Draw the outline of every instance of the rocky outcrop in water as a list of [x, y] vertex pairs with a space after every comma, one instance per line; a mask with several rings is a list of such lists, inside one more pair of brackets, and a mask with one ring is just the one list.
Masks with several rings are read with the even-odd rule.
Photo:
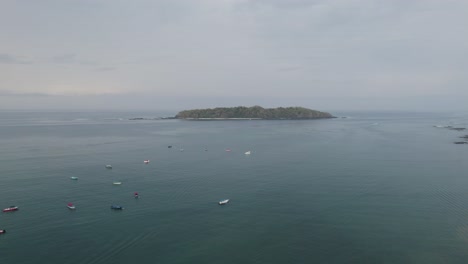
[[224, 108], [202, 109], [186, 110], [179, 112], [176, 116], [176, 118], [181, 119], [206, 120], [227, 119], [256, 119], [279, 120], [287, 119], [286, 120], [316, 119], [335, 118], [334, 116], [329, 113], [300, 107], [290, 107], [264, 108], [259, 106], [247, 107], [240, 106], [238, 107]]

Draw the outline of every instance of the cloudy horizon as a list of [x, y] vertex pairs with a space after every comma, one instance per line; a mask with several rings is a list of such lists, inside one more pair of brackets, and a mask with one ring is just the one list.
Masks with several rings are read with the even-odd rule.
[[26, 1], [5, 1], [0, 13], [0, 109], [118, 109], [169, 110], [203, 107], [247, 105], [261, 105], [266, 107], [299, 105], [320, 110], [468, 110], [464, 102], [468, 99], [467, 78], [468, 62], [464, 59], [468, 54], [467, 39], [465, 26], [468, 22], [468, 1], [441, 1], [301, 0], [142, 0], [130, 1], [90, 0], [60, 0]]

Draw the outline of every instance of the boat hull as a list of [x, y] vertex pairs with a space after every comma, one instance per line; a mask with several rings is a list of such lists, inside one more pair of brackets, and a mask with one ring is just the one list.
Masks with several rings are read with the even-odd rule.
[[16, 207], [10, 207], [12, 208], [7, 208], [3, 209], [3, 212], [11, 212], [16, 211], [20, 208]]
[[229, 199], [225, 200], [223, 200], [218, 202], [219, 205], [224, 205], [228, 203], [229, 201]]

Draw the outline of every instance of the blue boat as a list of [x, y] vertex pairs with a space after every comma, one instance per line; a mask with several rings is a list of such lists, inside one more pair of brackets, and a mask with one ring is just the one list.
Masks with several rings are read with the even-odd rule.
[[122, 206], [118, 205], [113, 205], [112, 204], [111, 209], [116, 210], [123, 210], [124, 208]]

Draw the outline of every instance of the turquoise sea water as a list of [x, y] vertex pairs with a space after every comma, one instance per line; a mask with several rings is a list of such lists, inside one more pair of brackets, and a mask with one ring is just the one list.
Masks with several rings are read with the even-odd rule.
[[[156, 117], [157, 113], [46, 113], [4, 112], [0, 115], [0, 208], [18, 205], [21, 210], [11, 213], [0, 213], [0, 229], [7, 229], [8, 233], [0, 236], [0, 264], [44, 263], [81, 263], [85, 264], [122, 263], [467, 263], [468, 257], [468, 145], [454, 145], [458, 137], [468, 133], [432, 127], [438, 125], [468, 126], [468, 114], [376, 113], [337, 113], [350, 117], [326, 120], [296, 121], [129, 121], [130, 117]], [[123, 211], [110, 211], [112, 203], [126, 207]], [[220, 207], [216, 202], [229, 197], [231, 203]], [[74, 202], [77, 208], [74, 212], [65, 207], [68, 202]], [[133, 199], [133, 192], [139, 192], [140, 199]], [[122, 181], [122, 186], [113, 186], [113, 181]], [[112, 164], [113, 170], [106, 170], [105, 164]], [[243, 154], [248, 150], [253, 151], [249, 157]], [[151, 160], [147, 166], [142, 161], [147, 159]], [[71, 176], [79, 177], [77, 181], [70, 180]]]

